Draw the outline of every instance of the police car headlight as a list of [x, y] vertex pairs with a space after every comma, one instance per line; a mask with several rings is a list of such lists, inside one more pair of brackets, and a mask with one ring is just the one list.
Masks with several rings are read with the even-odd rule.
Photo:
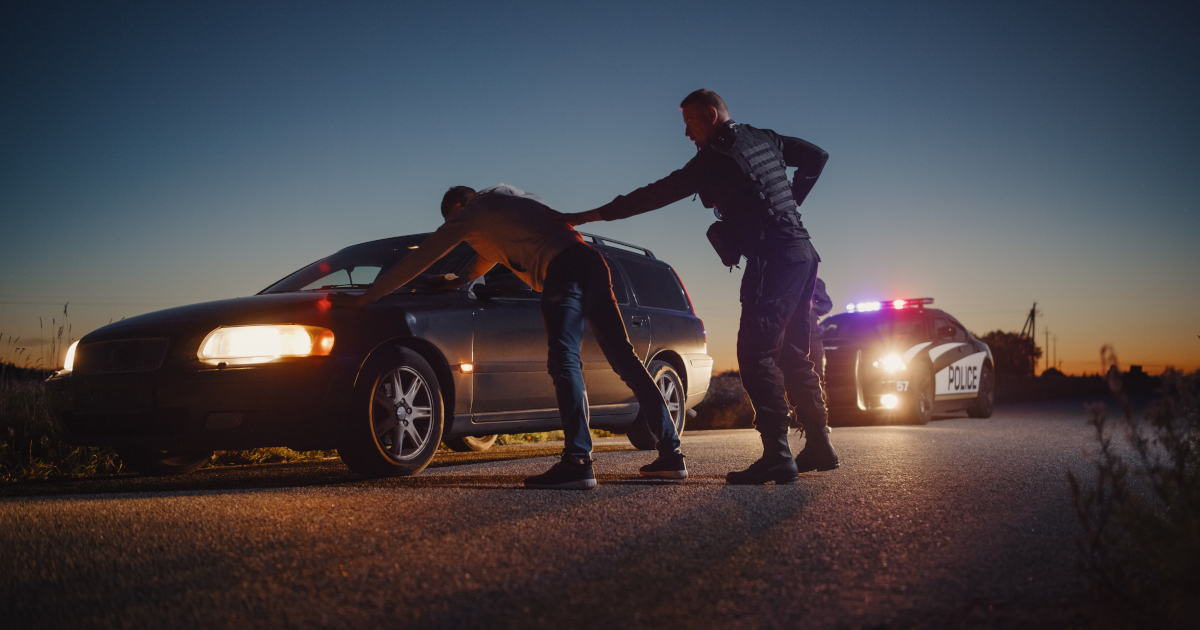
[[200, 360], [209, 364], [225, 363], [231, 365], [242, 365], [268, 362], [283, 357], [329, 356], [335, 339], [332, 331], [321, 327], [293, 325], [256, 325], [217, 328], [209, 333], [200, 345], [197, 355]]
[[66, 354], [62, 371], [64, 372], [68, 372], [72, 371], [77, 347], [80, 341], [74, 341], [69, 347]]
[[877, 364], [881, 367], [881, 368], [889, 372], [895, 372], [905, 370], [906, 367], [901, 357], [897, 355], [889, 355]]

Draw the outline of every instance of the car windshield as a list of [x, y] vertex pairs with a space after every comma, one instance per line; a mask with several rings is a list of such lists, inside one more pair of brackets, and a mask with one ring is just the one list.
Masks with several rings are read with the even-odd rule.
[[925, 336], [923, 321], [920, 312], [913, 310], [883, 310], [874, 312], [839, 314], [828, 318], [821, 324], [822, 334], [825, 339], [836, 338], [858, 340], [909, 338], [916, 340]]
[[[313, 263], [293, 273], [262, 291], [263, 294], [303, 291], [313, 291], [366, 288], [372, 285], [376, 277], [414, 250], [424, 241], [428, 234], [420, 234], [365, 243], [345, 248], [330, 256]], [[474, 251], [466, 243], [462, 243], [432, 265], [425, 272], [398, 290], [419, 290], [425, 288], [428, 277], [459, 271], [466, 260], [474, 255]]]

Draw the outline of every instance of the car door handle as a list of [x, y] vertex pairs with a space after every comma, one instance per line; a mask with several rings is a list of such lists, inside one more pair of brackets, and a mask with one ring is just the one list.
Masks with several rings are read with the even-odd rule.
[[633, 315], [630, 319], [632, 326], [639, 327], [643, 326], [647, 322], [647, 318], [643, 316], [637, 315]]

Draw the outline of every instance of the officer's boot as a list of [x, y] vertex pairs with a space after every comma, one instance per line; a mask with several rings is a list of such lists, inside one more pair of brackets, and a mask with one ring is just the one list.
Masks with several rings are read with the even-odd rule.
[[792, 455], [785, 427], [783, 433], [773, 432], [760, 435], [764, 449], [763, 456], [743, 471], [732, 471], [727, 474], [727, 483], [738, 485], [760, 485], [772, 482], [779, 484], [793, 483], [799, 478], [795, 460]]
[[839, 459], [829, 440], [824, 423], [819, 424], [806, 424], [804, 432], [806, 440], [804, 448], [795, 457], [798, 472], [821, 471], [833, 470], [839, 467]]

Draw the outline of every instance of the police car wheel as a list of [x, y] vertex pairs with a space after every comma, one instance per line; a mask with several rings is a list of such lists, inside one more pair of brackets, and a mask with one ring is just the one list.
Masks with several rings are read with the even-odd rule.
[[914, 374], [910, 378], [913, 394], [909, 401], [904, 420], [911, 424], [924, 425], [931, 421], [934, 401], [934, 383], [928, 367], [922, 364], [918, 364], [913, 367]]
[[988, 363], [984, 363], [980, 372], [980, 382], [978, 396], [967, 408], [968, 415], [973, 418], [987, 418], [991, 416], [994, 409], [995, 381], [992, 366]]

